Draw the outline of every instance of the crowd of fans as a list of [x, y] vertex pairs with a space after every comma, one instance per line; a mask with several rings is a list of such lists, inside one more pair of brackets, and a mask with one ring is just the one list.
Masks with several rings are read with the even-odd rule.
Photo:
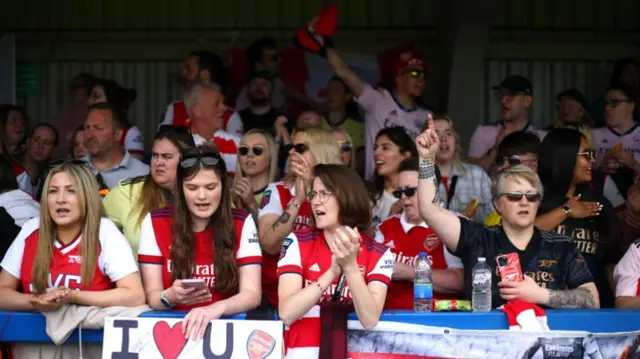
[[[187, 309], [183, 333], [200, 339], [209, 320], [241, 312], [276, 309], [287, 327], [285, 340], [289, 356], [317, 357], [322, 338], [320, 319], [335, 301], [355, 311], [364, 328], [374, 328], [383, 309], [413, 309], [413, 271], [419, 252], [427, 252], [432, 265], [435, 299], [471, 298], [471, 270], [481, 256], [495, 269], [494, 257], [517, 252], [526, 280], [519, 282], [502, 281], [496, 271], [493, 280], [493, 308], [517, 298], [551, 308], [640, 307], [640, 129], [637, 124], [640, 87], [639, 62], [629, 59], [618, 61], [609, 89], [592, 107], [576, 88], [557, 95], [557, 116], [546, 130], [533, 128], [527, 117], [535, 95], [530, 81], [519, 75], [509, 76], [493, 88], [501, 110], [498, 122], [478, 126], [469, 144], [461, 143], [453, 118], [435, 114], [419, 104], [428, 69], [414, 53], [402, 54], [394, 64], [394, 85], [388, 89], [362, 82], [331, 46], [320, 51], [336, 74], [327, 82], [327, 102], [318, 104], [292, 89], [281, 80], [281, 56], [273, 39], [262, 38], [246, 51], [251, 68], [235, 101], [230, 101], [223, 60], [209, 51], [192, 52], [186, 59], [183, 73], [184, 99], [169, 104], [147, 155], [141, 133], [127, 114], [137, 92], [113, 81], [82, 73], [71, 81], [72, 106], [51, 123], [33, 124], [21, 106], [0, 105], [0, 222], [1, 240], [0, 308], [4, 310], [51, 311], [69, 303], [103, 307], [148, 305], [157, 310]], [[201, 279], [207, 288], [198, 288], [182, 283], [188, 279]]]

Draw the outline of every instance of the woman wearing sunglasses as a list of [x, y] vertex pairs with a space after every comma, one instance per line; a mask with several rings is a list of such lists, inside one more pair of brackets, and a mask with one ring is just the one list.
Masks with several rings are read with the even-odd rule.
[[285, 324], [285, 347], [288, 358], [318, 358], [321, 334], [321, 312], [324, 303], [330, 301], [352, 302], [360, 324], [367, 329], [373, 328], [378, 322], [385, 300], [393, 268], [393, 257], [388, 248], [376, 243], [370, 237], [360, 234], [370, 226], [371, 215], [367, 189], [357, 173], [342, 165], [316, 165], [314, 172], [313, 185], [309, 194], [316, 227], [290, 233], [284, 241], [278, 267], [280, 278], [278, 286], [279, 301], [279, 317]]
[[600, 295], [600, 303], [603, 308], [614, 307], [614, 298], [611, 288], [616, 287], [612, 277], [615, 265], [624, 253], [622, 246], [622, 228], [616, 211], [600, 190], [595, 190], [592, 180], [592, 172], [595, 161], [595, 151], [590, 147], [586, 137], [577, 131], [569, 129], [554, 129], [548, 133], [542, 143], [539, 158], [539, 173], [546, 195], [539, 208], [536, 226], [542, 230], [553, 231], [570, 237], [586, 261], [593, 276]]
[[385, 309], [393, 309], [414, 310], [414, 268], [420, 252], [427, 252], [432, 266], [433, 292], [436, 299], [452, 298], [463, 291], [463, 276], [462, 263], [460, 259], [450, 254], [434, 232], [423, 221], [418, 211], [418, 198], [417, 194], [418, 178], [418, 160], [415, 156], [404, 161], [399, 165], [398, 187], [393, 193], [394, 197], [398, 198], [402, 206], [402, 214], [389, 217], [376, 230], [375, 241], [389, 247], [395, 258], [394, 268], [390, 292], [394, 294], [386, 298]]
[[0, 307], [4, 310], [53, 311], [68, 303], [100, 307], [123, 306], [138, 306], [144, 304], [144, 293], [133, 253], [125, 238], [109, 219], [102, 217], [102, 208], [95, 178], [87, 166], [69, 161], [53, 167], [45, 180], [44, 193], [41, 202], [41, 217], [26, 222], [1, 263], [3, 269], [0, 275]]
[[148, 175], [131, 178], [123, 180], [103, 198], [103, 203], [107, 215], [116, 225], [122, 229], [135, 253], [137, 254], [141, 223], [148, 213], [165, 206], [172, 201], [172, 191], [174, 187], [176, 174], [180, 155], [187, 150], [195, 147], [192, 136], [185, 127], [178, 127], [163, 125], [155, 136], [151, 154], [150, 171]]
[[271, 306], [277, 307], [278, 301], [278, 287], [277, 262], [282, 248], [282, 244], [287, 235], [293, 231], [313, 227], [313, 220], [311, 207], [306, 196], [311, 187], [314, 166], [318, 164], [343, 164], [337, 143], [329, 131], [315, 128], [297, 129], [292, 135], [292, 143], [285, 148], [289, 155], [288, 163], [289, 167], [289, 172], [281, 182], [270, 184], [265, 191], [259, 210], [259, 237], [263, 252], [263, 290]]
[[240, 142], [237, 159], [238, 161], [236, 175], [234, 179], [234, 203], [236, 208], [240, 208], [245, 210], [252, 214], [258, 215], [259, 206], [269, 183], [275, 182], [278, 169], [277, 165], [278, 153], [278, 147], [270, 134], [262, 129], [253, 129], [244, 134]]
[[[585, 261], [569, 238], [561, 234], [544, 232], [533, 226], [540, 200], [543, 196], [542, 185], [538, 176], [532, 169], [519, 165], [507, 168], [497, 174], [492, 184], [493, 205], [502, 217], [501, 226], [488, 227], [458, 216], [439, 205], [439, 194], [435, 172], [435, 158], [440, 146], [433, 119], [429, 116], [427, 129], [415, 139], [420, 157], [419, 167], [418, 202], [420, 215], [452, 254], [460, 258], [463, 263], [465, 296], [471, 300], [472, 286], [472, 270], [480, 257], [485, 258], [492, 272], [492, 309], [509, 301], [517, 299], [554, 308], [580, 307], [599, 308], [598, 293]], [[497, 268], [497, 256], [515, 254], [519, 259], [521, 271], [524, 275], [523, 281], [500, 280]]]
[[246, 211], [231, 209], [230, 200], [231, 194], [224, 161], [219, 153], [210, 147], [202, 146], [185, 152], [180, 158], [176, 178], [174, 205], [150, 212], [142, 222], [138, 255], [148, 305], [159, 310], [179, 309], [190, 310], [182, 323], [182, 333], [193, 339], [202, 338], [207, 324], [213, 319], [250, 310], [258, 306], [261, 296], [260, 270], [261, 252], [254, 220]]
[[340, 128], [333, 128], [331, 131], [339, 146], [343, 164], [348, 167], [355, 169], [356, 164], [355, 157], [355, 151], [353, 147], [353, 143], [350, 135], [344, 130]]

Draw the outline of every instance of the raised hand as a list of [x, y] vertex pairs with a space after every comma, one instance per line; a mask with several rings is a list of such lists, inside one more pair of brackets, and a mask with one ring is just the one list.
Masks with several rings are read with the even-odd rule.
[[598, 202], [586, 201], [580, 201], [581, 194], [573, 197], [569, 198], [567, 205], [571, 209], [570, 216], [576, 218], [581, 218], [594, 217], [599, 215], [602, 209], [602, 205]]
[[237, 197], [241, 200], [244, 207], [250, 211], [257, 210], [258, 206], [253, 191], [252, 185], [250, 181], [247, 177], [239, 178], [234, 187], [234, 191]]
[[435, 156], [439, 148], [439, 138], [436, 132], [433, 118], [431, 114], [429, 114], [427, 120], [427, 129], [416, 137], [416, 144], [419, 156], [423, 158]]

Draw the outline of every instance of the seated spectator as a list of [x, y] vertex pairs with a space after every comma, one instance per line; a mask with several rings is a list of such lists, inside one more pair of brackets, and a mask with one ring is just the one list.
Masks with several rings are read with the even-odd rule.
[[311, 110], [307, 110], [301, 112], [298, 116], [296, 123], [296, 129], [309, 128], [318, 128], [322, 127], [321, 116], [315, 111]]
[[27, 221], [40, 215], [40, 205], [28, 194], [18, 188], [18, 184], [10, 162], [0, 155], [0, 207], [3, 207], [13, 219], [18, 226], [22, 227]]
[[294, 231], [313, 227], [312, 209], [306, 195], [312, 186], [313, 167], [318, 164], [342, 164], [337, 142], [329, 132], [323, 129], [310, 128], [297, 130], [292, 134], [292, 144], [285, 149], [289, 154], [288, 162], [290, 170], [281, 182], [270, 183], [265, 191], [258, 214], [260, 243], [263, 251], [263, 291], [267, 297], [270, 304], [277, 308], [278, 300], [277, 293], [278, 289], [277, 262], [282, 248], [282, 244], [287, 235]]
[[272, 137], [266, 130], [254, 129], [249, 131], [242, 137], [238, 151], [238, 156], [237, 173], [234, 180], [234, 198], [235, 207], [243, 209], [256, 217], [260, 208], [259, 204], [261, 203], [269, 183], [275, 182], [278, 171], [277, 162], [279, 149]]
[[356, 151], [355, 151], [351, 136], [344, 130], [339, 128], [335, 128], [330, 131], [338, 143], [340, 150], [343, 163], [346, 166], [355, 169], [356, 165], [355, 162]]
[[388, 127], [379, 131], [375, 140], [374, 154], [375, 158], [375, 172], [372, 197], [373, 204], [372, 209], [372, 228], [374, 228], [387, 218], [400, 212], [401, 206], [397, 199], [391, 194], [397, 189], [398, 169], [401, 162], [407, 158], [416, 156], [416, 151], [414, 142], [404, 129], [404, 128], [396, 126], [397, 127]]
[[436, 157], [436, 162], [442, 177], [439, 187], [440, 199], [442, 206], [455, 212], [462, 213], [465, 217], [482, 221], [494, 210], [490, 191], [491, 181], [486, 172], [478, 166], [466, 163], [461, 160], [462, 153], [459, 135], [455, 130], [451, 118], [445, 117], [434, 117], [435, 128], [440, 140], [440, 147]]
[[51, 170], [45, 181], [45, 195], [42, 200], [42, 215], [27, 222], [0, 264], [3, 269], [0, 275], [0, 308], [4, 310], [53, 311], [68, 303], [100, 307], [123, 306], [138, 306], [144, 304], [144, 294], [140, 277], [131, 249], [124, 237], [110, 220], [101, 217], [101, 206], [96, 180], [85, 165], [72, 162], [65, 162]]
[[114, 109], [119, 112], [119, 117], [122, 123], [123, 134], [120, 141], [121, 146], [126, 150], [134, 157], [140, 160], [144, 159], [144, 140], [141, 132], [139, 128], [131, 124], [128, 117], [128, 112], [132, 102], [136, 99], [137, 93], [135, 89], [126, 89], [122, 87], [116, 82], [112, 80], [100, 79], [95, 84], [91, 90], [87, 105], [92, 106], [98, 103], [107, 103]]
[[58, 144], [58, 134], [56, 128], [47, 123], [42, 123], [33, 127], [27, 139], [27, 145], [24, 152], [17, 156], [25, 170], [17, 175], [18, 187], [22, 190], [35, 198], [38, 196], [38, 190], [47, 168], [52, 158], [53, 153]]
[[16, 174], [17, 175], [24, 170], [15, 156], [22, 151], [28, 130], [29, 132], [29, 120], [25, 111], [22, 107], [8, 104], [4, 105], [0, 105], [0, 155], [10, 160]]
[[82, 125], [75, 130], [73, 134], [70, 148], [68, 157], [74, 159], [81, 159], [88, 155], [87, 149], [85, 145], [84, 134], [84, 125]]
[[591, 186], [592, 178], [592, 167], [595, 160], [595, 153], [581, 133], [570, 129], [552, 129], [542, 142], [539, 154], [539, 175], [546, 194], [540, 204], [535, 224], [540, 230], [550, 231], [569, 236], [586, 261], [600, 295], [600, 307], [605, 308], [613, 307], [614, 303], [612, 275], [614, 267], [623, 254], [622, 243], [622, 231], [618, 216], [612, 205], [600, 192], [594, 191]]
[[161, 127], [155, 137], [152, 149], [150, 174], [122, 180], [103, 198], [103, 204], [107, 215], [124, 233], [135, 253], [137, 254], [141, 223], [148, 213], [172, 203], [172, 193], [175, 183], [176, 172], [181, 154], [195, 146], [191, 134], [183, 127], [165, 126]]
[[557, 120], [553, 127], [558, 128], [566, 127], [568, 125], [579, 125], [589, 129], [594, 126], [594, 122], [591, 118], [587, 109], [588, 105], [584, 96], [579, 90], [574, 88], [559, 92], [556, 96]]
[[[495, 167], [495, 174], [509, 167], [519, 165], [523, 165], [537, 171], [538, 167], [538, 154], [541, 142], [538, 136], [529, 132], [519, 131], [505, 136], [498, 146]], [[501, 215], [495, 210], [484, 220], [484, 224], [488, 226], [500, 226]]]
[[416, 195], [418, 183], [418, 160], [415, 156], [404, 161], [399, 165], [398, 187], [392, 194], [402, 202], [402, 214], [390, 217], [378, 226], [375, 237], [375, 241], [388, 247], [393, 254], [395, 260], [392, 279], [389, 290], [393, 295], [387, 297], [384, 309], [396, 309], [413, 310], [414, 306], [413, 285], [415, 265], [420, 252], [427, 252], [431, 264], [434, 298], [438, 299], [451, 298], [463, 292], [463, 276], [462, 263], [460, 259], [450, 254], [434, 232], [422, 220], [418, 212], [418, 199]]
[[115, 187], [120, 180], [149, 174], [149, 166], [132, 156], [127, 151], [123, 151], [121, 144], [121, 139], [124, 133], [123, 124], [119, 117], [120, 113], [109, 105], [105, 103], [100, 103], [92, 106], [89, 111], [84, 130], [85, 144], [89, 154], [84, 159], [93, 173], [101, 178], [103, 183], [99, 183], [101, 189], [104, 185], [109, 189]]
[[[272, 102], [272, 97], [274, 90], [274, 75], [271, 71], [262, 70], [250, 72], [247, 78], [246, 94], [249, 102], [249, 106], [245, 107], [239, 111], [239, 115], [242, 120], [244, 132], [257, 128], [270, 132], [274, 137], [276, 134], [276, 120], [283, 113], [275, 108]], [[292, 124], [288, 124], [287, 127], [290, 132], [293, 128]]]
[[328, 301], [338, 301], [353, 302], [358, 321], [366, 330], [377, 326], [384, 304], [393, 269], [393, 257], [390, 250], [361, 233], [370, 227], [371, 215], [367, 190], [362, 180], [356, 172], [342, 165], [320, 165], [315, 166], [313, 184], [309, 196], [312, 204], [316, 227], [290, 233], [284, 241], [278, 267], [279, 317], [287, 327], [285, 331], [285, 349], [288, 357], [318, 359], [321, 339], [321, 314], [325, 309]]
[[[194, 340], [203, 338], [206, 327], [211, 320], [247, 311], [258, 307], [261, 297], [260, 267], [261, 256], [256, 226], [252, 217], [242, 210], [231, 210], [230, 187], [225, 164], [219, 153], [207, 146], [187, 150], [180, 158], [176, 178], [174, 204], [147, 214], [141, 226], [138, 257], [148, 304], [158, 310], [180, 309], [189, 311], [182, 323], [184, 333]], [[196, 289], [187, 285], [182, 280], [200, 280], [207, 288]]]
[[[503, 216], [501, 226], [487, 227], [460, 217], [438, 205], [438, 191], [435, 185], [435, 157], [440, 145], [433, 121], [429, 119], [428, 129], [415, 139], [420, 155], [420, 165], [418, 191], [420, 215], [452, 253], [461, 258], [464, 268], [465, 297], [470, 298], [472, 290], [472, 271], [479, 257], [485, 257], [492, 272], [492, 307], [496, 308], [508, 301], [517, 299], [553, 308], [599, 308], [599, 295], [585, 260], [568, 236], [540, 231], [534, 225], [539, 202], [543, 195], [542, 186], [536, 173], [528, 167], [516, 166], [505, 169], [497, 175], [492, 184], [492, 195], [496, 210]], [[495, 262], [496, 256], [508, 253], [518, 253], [524, 281], [500, 281]]]
[[618, 308], [640, 308], [640, 238], [630, 246], [626, 253], [615, 267], [614, 275], [614, 279], [616, 283], [616, 295], [615, 306]]

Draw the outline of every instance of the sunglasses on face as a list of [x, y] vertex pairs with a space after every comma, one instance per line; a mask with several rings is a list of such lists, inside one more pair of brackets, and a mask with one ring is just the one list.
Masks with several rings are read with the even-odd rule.
[[612, 99], [610, 100], [606, 100], [605, 102], [606, 106], [610, 106], [613, 108], [617, 108], [619, 104], [627, 102], [631, 102], [627, 99]]
[[398, 199], [400, 199], [401, 198], [403, 193], [408, 197], [412, 197], [416, 194], [417, 188], [418, 187], [408, 187], [404, 188], [398, 189], [392, 192], [393, 196]]
[[264, 152], [264, 148], [260, 145], [256, 145], [251, 148], [245, 145], [243, 145], [238, 148], [238, 153], [240, 156], [244, 156], [248, 155], [251, 150], [256, 156], [261, 156]]
[[352, 151], [352, 145], [348, 143], [341, 143], [340, 146], [340, 151], [343, 152], [348, 152]]
[[182, 169], [188, 169], [193, 167], [199, 163], [208, 166], [216, 166], [221, 160], [219, 153], [211, 153], [181, 156], [179, 164]]
[[309, 148], [307, 144], [300, 144], [292, 145], [294, 144], [289, 144], [285, 146], [285, 152], [288, 153], [293, 149], [294, 150], [299, 154], [304, 154]]
[[596, 151], [593, 149], [588, 149], [586, 150], [577, 154], [579, 156], [583, 156], [588, 160], [590, 161], [595, 160], [596, 156]]
[[540, 194], [536, 192], [528, 192], [524, 193], [519, 191], [514, 191], [516, 192], [511, 192], [503, 193], [502, 195], [506, 197], [509, 201], [514, 202], [520, 202], [523, 197], [526, 197], [527, 201], [531, 203], [534, 203], [540, 200]]

